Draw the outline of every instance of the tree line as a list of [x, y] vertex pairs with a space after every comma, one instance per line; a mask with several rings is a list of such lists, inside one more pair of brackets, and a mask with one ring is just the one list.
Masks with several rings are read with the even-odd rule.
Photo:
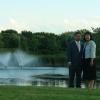
[[[0, 32], [0, 48], [1, 52], [3, 50], [11, 50], [20, 49], [33, 54], [44, 55], [53, 54], [57, 55], [55, 54], [65, 54], [67, 50], [67, 46], [70, 41], [72, 41], [73, 35], [75, 32], [76, 31], [70, 32], [65, 32], [61, 34], [57, 35], [55, 33], [43, 32], [38, 32], [34, 33], [30, 31], [23, 31], [19, 33], [15, 30], [9, 29], [8, 30], [4, 30]], [[97, 46], [97, 55], [100, 55], [100, 28], [96, 28], [95, 30], [93, 27], [92, 35], [93, 33], [94, 41], [96, 42]], [[85, 29], [81, 30], [78, 30], [82, 36], [83, 36], [86, 31], [89, 31]]]

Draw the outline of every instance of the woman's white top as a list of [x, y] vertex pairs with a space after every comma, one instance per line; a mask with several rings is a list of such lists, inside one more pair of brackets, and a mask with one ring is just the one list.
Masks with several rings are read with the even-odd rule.
[[88, 58], [96, 58], [96, 43], [92, 40], [88, 41], [90, 42], [85, 42], [84, 46], [85, 52], [85, 56], [86, 60]]

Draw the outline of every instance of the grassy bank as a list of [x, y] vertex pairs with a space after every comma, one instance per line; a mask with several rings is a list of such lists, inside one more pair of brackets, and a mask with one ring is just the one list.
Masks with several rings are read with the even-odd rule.
[[61, 88], [45, 87], [24, 87], [8, 86], [4, 86], [0, 87], [0, 100], [99, 100], [100, 98], [100, 91], [99, 89], [95, 90], [94, 88], [94, 90], [80, 89], [75, 89]]
[[[60, 54], [56, 55], [57, 54], [53, 55], [39, 55], [38, 57], [40, 58], [43, 65], [44, 66], [46, 66], [53, 67], [51, 66], [56, 67], [68, 67], [67, 64], [68, 60], [67, 59], [67, 55]], [[100, 56], [97, 56], [96, 61], [97, 67], [100, 67], [99, 64], [100, 66]]]
[[[51, 67], [68, 67], [67, 64], [67, 54], [63, 52], [64, 53], [54, 54], [42, 54], [44, 55], [40, 54], [33, 54], [29, 52], [25, 52], [28, 54], [33, 56], [34, 57], [40, 58], [39, 59], [39, 63], [35, 66], [40, 67], [40, 66], [43, 67], [48, 67], [46, 66]], [[10, 49], [6, 48], [8, 49], [4, 48], [1, 48], [0, 50], [0, 54], [7, 52], [10, 52], [8, 51], [13, 52], [17, 50], [18, 49], [12, 48], [14, 49], [8, 48]], [[97, 56], [96, 63], [97, 61], [97, 65], [100, 65], [100, 56]]]

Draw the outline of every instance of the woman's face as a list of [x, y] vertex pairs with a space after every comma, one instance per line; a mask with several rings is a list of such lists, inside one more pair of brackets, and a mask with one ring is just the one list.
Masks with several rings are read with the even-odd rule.
[[86, 41], [90, 41], [91, 38], [90, 35], [86, 34], [88, 35], [85, 35], [85, 39]]

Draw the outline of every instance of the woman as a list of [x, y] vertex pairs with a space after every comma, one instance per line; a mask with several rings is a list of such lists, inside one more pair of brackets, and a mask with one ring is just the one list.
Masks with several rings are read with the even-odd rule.
[[95, 83], [96, 77], [96, 64], [95, 60], [96, 56], [96, 45], [92, 38], [92, 36], [90, 32], [86, 32], [84, 36], [85, 43], [84, 44], [84, 50], [83, 48], [84, 54], [84, 60], [83, 75], [83, 79], [87, 81], [88, 88], [93, 88]]

